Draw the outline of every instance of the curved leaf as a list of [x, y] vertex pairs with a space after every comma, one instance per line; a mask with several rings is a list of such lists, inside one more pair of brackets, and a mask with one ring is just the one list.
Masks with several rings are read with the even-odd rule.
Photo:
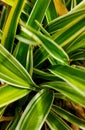
[[0, 79], [12, 85], [24, 88], [33, 89], [33, 86], [36, 86], [34, 82], [32, 80], [29, 74], [24, 68], [7, 50], [1, 45], [0, 46]]
[[[51, 0], [45, 0], [45, 2], [42, 0], [36, 0], [36, 1], [30, 14], [28, 19], [26, 23], [27, 26], [30, 26], [37, 30], [39, 29], [39, 28], [36, 23], [35, 20], [36, 20], [41, 23], [44, 17], [46, 10], [47, 9], [49, 5]], [[26, 45], [23, 47], [23, 43], [21, 43], [20, 46], [21, 49], [19, 51], [18, 49], [17, 58], [20, 62], [20, 59], [23, 57], [24, 52], [26, 55], [24, 57], [25, 63], [23, 64], [22, 62], [21, 62], [23, 65], [26, 64], [24, 65], [29, 64], [26, 62], [28, 62], [26, 57], [28, 52], [27, 48], [29, 47]], [[40, 12], [40, 15], [37, 14]], [[41, 9], [42, 7], [42, 11]]]
[[83, 120], [77, 117], [63, 109], [57, 106], [54, 106], [53, 104], [52, 110], [64, 119], [72, 123], [77, 124], [80, 128], [85, 129], [85, 120]]
[[43, 90], [41, 90], [38, 94], [34, 96], [34, 97], [28, 105], [23, 114], [15, 130], [20, 130], [18, 129], [23, 130], [28, 130], [26, 129], [30, 130], [28, 129], [33, 130], [40, 130], [40, 129], [42, 126], [48, 114], [52, 104], [53, 98], [53, 92], [48, 90], [49, 91]]
[[56, 114], [52, 111], [51, 111], [48, 116], [46, 120], [46, 121], [48, 125], [51, 129], [52, 130], [72, 130], [59, 116], [56, 115], [58, 114]]
[[5, 85], [2, 87], [0, 87], [0, 108], [9, 104], [23, 97], [29, 93], [31, 91], [27, 89], [17, 88], [9, 85]]
[[[85, 14], [85, 10], [81, 10], [79, 11], [78, 9], [78, 11], [71, 13], [69, 13], [61, 17], [59, 17], [53, 20], [46, 26], [46, 30], [50, 33], [52, 34], [53, 33], [60, 29], [60, 30], [64, 28], [62, 27], [64, 27], [70, 24], [71, 27], [73, 22], [73, 24], [76, 23], [76, 20], [79, 21], [82, 15], [84, 19]], [[61, 31], [61, 33], [62, 33], [62, 32]]]
[[16, 0], [13, 5], [10, 12], [5, 25], [2, 38], [1, 44], [5, 46], [5, 48], [11, 52], [12, 52], [13, 46], [14, 37], [15, 35], [18, 22], [22, 9], [25, 3], [25, 0]]
[[55, 75], [67, 82], [68, 84], [81, 94], [85, 97], [85, 72], [84, 71], [70, 66], [58, 65], [56, 66], [54, 66], [50, 69], [48, 70], [51, 72]]
[[66, 49], [67, 53], [72, 53], [72, 52], [77, 50], [81, 48], [81, 49], [85, 49], [85, 29], [84, 32], [82, 32], [79, 36], [79, 37], [74, 40], [73, 41]]
[[32, 36], [32, 34], [31, 37], [33, 37], [35, 41], [36, 39], [36, 37], [37, 35], [37, 39], [39, 39], [37, 42], [42, 45], [42, 47], [46, 50], [49, 55], [50, 55], [55, 59], [59, 61], [64, 64], [69, 64], [69, 58], [67, 54], [63, 49], [64, 48], [62, 48], [55, 42], [50, 38], [43, 35], [44, 34], [39, 33], [35, 30], [32, 28], [28, 27], [24, 28], [26, 27], [21, 27], [21, 31], [23, 35], [23, 32], [27, 34], [25, 35], [31, 36], [30, 35], [29, 31], [30, 32], [32, 32], [35, 36], [35, 37]]
[[48, 82], [41, 84], [41, 87], [54, 89], [54, 90], [58, 91], [66, 97], [76, 103], [84, 107], [85, 107], [85, 97], [75, 90], [74, 88], [70, 87], [71, 86], [66, 83], [62, 81], [55, 81], [53, 82]]
[[43, 47], [49, 54], [50, 55], [55, 59], [61, 62], [61, 63], [68, 64], [69, 62], [69, 58], [65, 51], [62, 49], [64, 48], [62, 48], [55, 42], [48, 37], [45, 36], [41, 34], [39, 34], [41, 35], [37, 34], [40, 39], [42, 42], [41, 43]]

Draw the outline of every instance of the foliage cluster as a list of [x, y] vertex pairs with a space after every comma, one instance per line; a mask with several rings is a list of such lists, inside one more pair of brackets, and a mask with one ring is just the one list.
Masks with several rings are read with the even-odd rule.
[[85, 0], [1, 0], [0, 7], [2, 4], [2, 9], [0, 13], [0, 83], [1, 81], [0, 88], [0, 130], [62, 130], [66, 130], [85, 129], [85, 66]]

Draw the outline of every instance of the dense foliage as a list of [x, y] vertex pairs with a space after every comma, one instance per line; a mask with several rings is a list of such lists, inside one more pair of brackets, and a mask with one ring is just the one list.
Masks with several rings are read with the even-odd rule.
[[0, 130], [70, 130], [74, 130], [85, 129], [85, 0], [1, 0], [0, 3], [0, 58]]

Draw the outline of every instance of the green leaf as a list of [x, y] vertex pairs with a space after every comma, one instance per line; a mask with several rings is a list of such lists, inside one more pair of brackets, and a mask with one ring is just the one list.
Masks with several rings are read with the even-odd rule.
[[81, 60], [85, 60], [85, 49], [80, 49], [82, 50], [78, 50], [78, 52], [76, 52], [72, 54], [71, 53], [70, 59], [73, 61]]
[[30, 45], [29, 45], [27, 57], [26, 68], [31, 76], [32, 76], [33, 70], [33, 47]]
[[[31, 14], [30, 14], [28, 19], [26, 23], [27, 26], [30, 26], [37, 30], [39, 29], [39, 28], [36, 23], [35, 20], [36, 20], [40, 23], [41, 23], [45, 15], [46, 9], [47, 9], [49, 5], [51, 0], [45, 0], [45, 2], [42, 0], [36, 0], [36, 1], [33, 7]], [[22, 65], [27, 66], [25, 65], [29, 63], [27, 63], [28, 61], [27, 62], [27, 57], [28, 49], [27, 51], [28, 46], [26, 44], [24, 48], [23, 46], [24, 46], [22, 42], [20, 45], [20, 49], [17, 54], [17, 58], [22, 64]], [[22, 63], [20, 59], [22, 59], [24, 52], [26, 55], [24, 57], [25, 62], [23, 63]], [[38, 15], [39, 13], [40, 11], [40, 15]], [[42, 7], [42, 11], [41, 9]]]
[[50, 37], [50, 35], [45, 29], [42, 24], [40, 24], [36, 19], [35, 22], [40, 29], [41, 32], [47, 36]]
[[56, 115], [58, 114], [55, 114], [52, 110], [47, 117], [46, 121], [48, 125], [51, 129], [52, 130], [72, 130], [59, 116]]
[[3, 29], [6, 21], [7, 9], [5, 6], [2, 6], [2, 10], [0, 16], [0, 29], [4, 30]]
[[0, 41], [2, 37], [2, 31], [0, 29]]
[[8, 85], [4, 85], [3, 87], [0, 87], [0, 108], [4, 106], [8, 105], [13, 102], [23, 97], [29, 93], [30, 91], [31, 90], [19, 88]]
[[[41, 23], [42, 21], [43, 20], [44, 14], [50, 3], [51, 0], [45, 0], [45, 2], [43, 0], [36, 0], [36, 2], [33, 8], [28, 20], [27, 22], [27, 25], [28, 25], [36, 29], [37, 31], [39, 27], [36, 25], [35, 20], [36, 20]], [[40, 15], [38, 15], [39, 11], [40, 11]], [[42, 9], [42, 10], [41, 9]], [[41, 10], [41, 11], [40, 10]]]
[[85, 127], [85, 120], [83, 120], [77, 117], [63, 109], [57, 106], [54, 106], [53, 104], [52, 109], [52, 110], [64, 119], [72, 123], [76, 124], [82, 129], [84, 129]]
[[55, 9], [54, 5], [53, 0], [51, 0], [50, 4], [46, 11], [46, 18], [48, 23], [54, 19], [57, 18], [58, 15]]
[[0, 109], [0, 118], [2, 116], [6, 108], [6, 106], [1, 108]]
[[85, 24], [84, 22], [85, 16], [85, 11], [84, 9], [79, 11], [73, 12], [71, 12], [64, 16], [60, 17], [59, 17], [51, 22], [49, 24], [46, 28], [46, 30], [50, 33], [54, 35], [52, 35], [52, 39], [54, 39], [57, 43], [63, 47], [65, 48], [63, 49], [67, 49], [67, 45], [69, 46], [71, 43], [72, 42], [80, 36], [78, 35], [81, 35], [84, 31], [85, 33], [85, 26], [84, 28]]
[[50, 70], [49, 68], [49, 71], [58, 77], [64, 80], [65, 81], [72, 87], [81, 94], [85, 97], [85, 72], [82, 70], [69, 66], [59, 65], [55, 65], [57, 66], [53, 66]]
[[48, 90], [49, 91], [43, 90], [42, 90], [38, 93], [36, 93], [38, 94], [34, 96], [34, 97], [30, 102], [24, 112], [15, 130], [20, 130], [18, 129], [23, 130], [23, 129], [26, 130], [28, 129], [33, 130], [40, 130], [40, 129], [42, 126], [48, 114], [52, 104], [53, 98], [53, 92]]
[[54, 90], [58, 91], [66, 97], [72, 101], [84, 107], [85, 107], [85, 102], [84, 99], [85, 101], [85, 96], [82, 95], [74, 89], [75, 88], [69, 87], [71, 86], [66, 83], [62, 81], [55, 81], [53, 82], [47, 82], [40, 85], [41, 87], [54, 89]]
[[61, 80], [61, 79], [52, 74], [50, 74], [39, 69], [34, 68], [33, 70], [33, 74], [34, 73], [36, 77], [35, 78], [37, 77], [42, 79], [46, 79], [51, 81], [52, 79], [52, 81]]
[[50, 33], [52, 34], [53, 33], [60, 29], [60, 30], [64, 28], [62, 27], [67, 27], [65, 26], [70, 25], [71, 27], [71, 25], [76, 23], [77, 21], [75, 20], [80, 20], [81, 16], [83, 15], [84, 18], [85, 10], [80, 10], [82, 11], [72, 12], [74, 13], [69, 13], [63, 16], [57, 18], [53, 20], [46, 26], [46, 30]]
[[0, 46], [0, 79], [12, 85], [24, 88], [33, 89], [33, 85], [34, 87], [36, 86], [34, 82], [32, 80], [29, 74], [21, 65], [7, 50], [1, 45]]
[[22, 108], [21, 106], [20, 108], [19, 104], [17, 108], [16, 108], [14, 117], [12, 121], [7, 125], [6, 130], [15, 130], [16, 127], [20, 118], [20, 112]]
[[25, 3], [25, 0], [16, 0], [13, 5], [10, 12], [5, 25], [2, 38], [1, 44], [5, 46], [5, 48], [11, 52], [12, 52], [13, 46], [14, 37], [15, 35], [17, 26], [21, 12], [23, 7]]
[[38, 66], [46, 60], [49, 56], [45, 49], [42, 47], [40, 47], [35, 51], [34, 56], [34, 66], [37, 67]]
[[[81, 10], [79, 11], [78, 9], [78, 11], [66, 14], [66, 15], [59, 17], [53, 20], [46, 26], [46, 30], [50, 33], [52, 34], [60, 29], [60, 32], [65, 26], [65, 29], [67, 25], [68, 27], [68, 28], [73, 25], [73, 24], [77, 24], [75, 23], [80, 20], [82, 18], [84, 18], [85, 14], [85, 10]], [[69, 24], [70, 26], [68, 26]], [[61, 31], [61, 33], [62, 33], [62, 32]], [[70, 32], [69, 31], [69, 33], [70, 33]]]
[[85, 9], [85, 0], [84, 0], [80, 1], [80, 3], [76, 6], [74, 7], [76, 8], [72, 8], [74, 9], [70, 12], [73, 12], [79, 10]]
[[78, 50], [79, 49], [85, 49], [85, 30], [78, 36], [79, 37], [72, 41], [72, 42], [66, 49], [66, 50], [68, 54], [73, 52], [74, 51]]
[[[43, 46], [43, 47], [48, 53], [50, 55], [55, 59], [59, 61], [64, 64], [68, 64], [69, 62], [69, 58], [66, 52], [55, 42], [50, 38], [49, 37], [42, 35], [44, 34], [39, 33], [35, 30], [34, 29], [29, 27], [30, 28], [26, 27], [28, 28], [22, 27], [21, 28], [21, 32], [27, 33], [25, 34], [29, 36], [30, 35], [29, 32], [29, 31], [33, 33], [34, 33], [34, 35], [38, 37], [37, 39], [39, 39], [37, 42]], [[36, 38], [37, 37], [30, 36], [32, 37], [36, 40]]]
[[69, 62], [69, 58], [65, 51], [64, 52], [63, 48], [60, 47], [57, 43], [52, 40], [50, 40], [52, 39], [41, 34], [37, 33], [37, 35], [40, 39], [42, 42], [41, 43], [43, 47], [49, 54], [50, 55], [55, 59], [59, 61], [64, 64], [68, 64]]

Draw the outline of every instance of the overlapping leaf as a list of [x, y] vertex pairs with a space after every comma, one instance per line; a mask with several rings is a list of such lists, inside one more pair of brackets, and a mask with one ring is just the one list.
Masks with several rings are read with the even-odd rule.
[[59, 115], [64, 119], [71, 122], [72, 123], [77, 124], [79, 127], [84, 129], [85, 127], [85, 120], [83, 120], [77, 117], [63, 109], [59, 107], [54, 105], [52, 108], [53, 111]]
[[[41, 23], [45, 15], [46, 9], [47, 9], [49, 5], [51, 0], [46, 0], [44, 5], [44, 1], [42, 0], [37, 0], [34, 5], [31, 13], [30, 14], [28, 19], [26, 23], [27, 26], [30, 26], [37, 30], [39, 29], [39, 28], [36, 23], [35, 20], [36, 20]], [[27, 48], [29, 47], [26, 45], [25, 46], [21, 43], [19, 47], [21, 49], [19, 50], [18, 50], [17, 54], [17, 58], [20, 62], [20, 59], [23, 57], [24, 51], [25, 53], [24, 57], [25, 61], [24, 63], [21, 62], [25, 67], [27, 63], [28, 65], [27, 61], [28, 62], [26, 57], [27, 55], [27, 53], [29, 53]], [[36, 15], [39, 13], [40, 11], [40, 15]], [[41, 9], [42, 7], [42, 11]]]
[[2, 108], [4, 106], [8, 105], [13, 102], [23, 97], [29, 93], [31, 91], [27, 89], [18, 88], [13, 86], [7, 85], [2, 86], [4, 87], [0, 87], [0, 108]]
[[71, 130], [71, 129], [58, 115], [57, 117], [57, 113], [56, 115], [53, 111], [51, 111], [48, 116], [46, 121], [49, 127], [53, 130]]
[[54, 66], [50, 69], [49, 70], [50, 72], [59, 77], [65, 81], [72, 87], [81, 94], [85, 97], [85, 72], [82, 70], [69, 66], [57, 65], [59, 66]]
[[[62, 48], [55, 42], [50, 38], [43, 35], [39, 33], [35, 30], [30, 28], [27, 28], [31, 30], [30, 31], [32, 31], [32, 34], [33, 32], [35, 36], [37, 36], [39, 40], [38, 39], [39, 44], [41, 44], [45, 50], [46, 50], [49, 55], [50, 55], [55, 59], [61, 62], [61, 63], [68, 64], [69, 62], [69, 57], [68, 56]], [[24, 27], [20, 28], [23, 29], [20, 31], [24, 32], [23, 31], [27, 33], [25, 34], [29, 36], [29, 31], [30, 30], [26, 31], [24, 30], [28, 30], [24, 28]], [[35, 40], [35, 37], [34, 38]]]
[[[66, 83], [62, 81], [56, 81], [52, 82], [48, 82], [41, 84], [41, 87], [47, 88], [45, 87], [53, 89], [57, 91], [58, 91], [66, 97], [72, 101], [84, 107], [85, 107], [85, 103], [84, 99], [85, 101], [85, 97], [75, 90], [74, 88], [70, 87], [71, 86]], [[56, 78], [56, 80], [57, 80], [57, 79]]]
[[36, 86], [32, 80], [30, 76], [27, 72], [15, 58], [1, 45], [0, 46], [0, 79], [12, 85], [24, 88], [32, 89], [33, 87], [31, 86]]
[[28, 105], [23, 114], [15, 130], [20, 130], [18, 129], [23, 130], [23, 129], [25, 130], [29, 129], [32, 130], [40, 130], [40, 129], [42, 126], [48, 114], [52, 104], [53, 98], [53, 92], [48, 90], [49, 91], [43, 90], [42, 89], [39, 93], [38, 92], [36, 96], [35, 94], [35, 96]]
[[11, 52], [13, 48], [14, 37], [15, 35], [18, 22], [21, 12], [25, 3], [25, 0], [16, 0], [14, 3], [14, 5], [11, 10], [9, 14], [8, 18], [5, 25], [2, 38], [2, 42], [1, 42], [6, 48], [7, 49]]
[[[65, 15], [61, 17], [57, 18], [49, 23], [46, 28], [47, 31], [52, 34], [53, 32], [52, 39], [53, 39], [60, 45], [65, 48], [67, 49], [67, 45], [68, 47], [71, 43], [72, 41], [73, 43], [76, 38], [80, 36], [80, 40], [81, 38], [83, 41], [82, 36], [85, 31], [85, 22], [84, 24], [85, 16], [85, 10], [83, 9], [75, 12], [71, 12], [66, 15]], [[76, 48], [77, 48], [77, 44], [74, 43], [75, 47]]]

